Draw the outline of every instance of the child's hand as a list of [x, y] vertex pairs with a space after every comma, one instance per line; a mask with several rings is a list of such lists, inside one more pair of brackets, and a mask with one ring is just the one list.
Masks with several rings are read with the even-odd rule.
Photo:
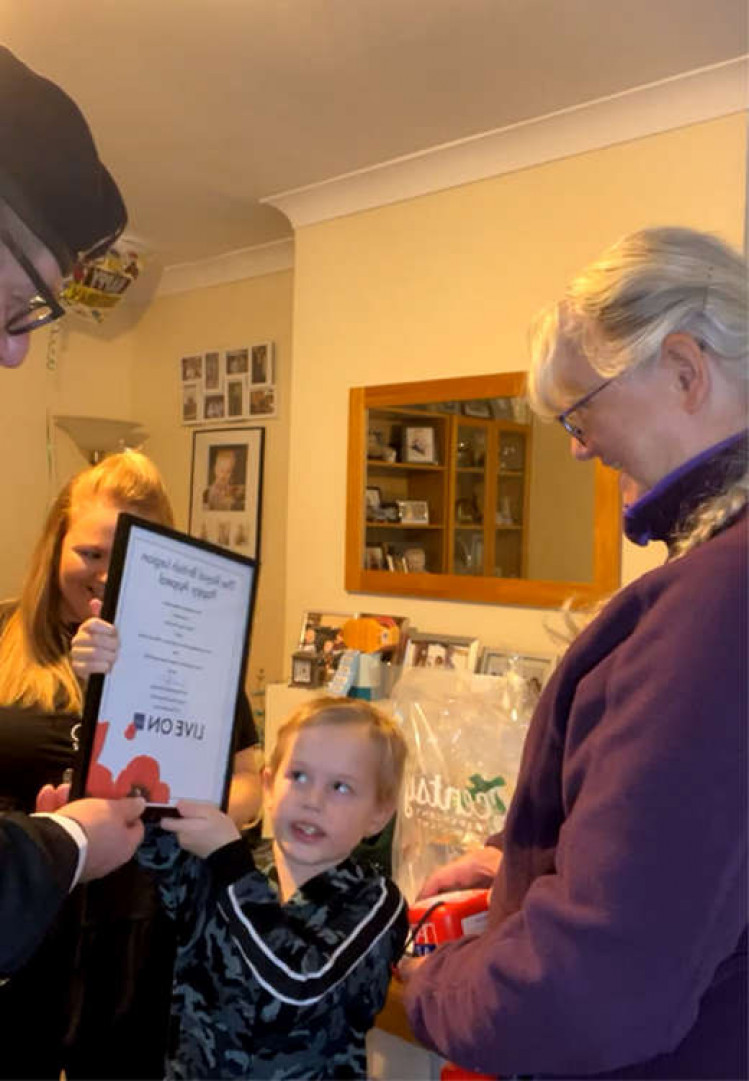
[[46, 784], [41, 788], [36, 798], [35, 808], [36, 812], [51, 813], [58, 811], [63, 806], [69, 802], [70, 783], [64, 783], [57, 786]]
[[240, 838], [241, 834], [230, 817], [213, 804], [197, 801], [181, 800], [176, 804], [181, 818], [163, 818], [161, 822], [162, 829], [175, 834], [181, 847], [187, 851], [204, 859], [220, 848]]
[[117, 657], [119, 649], [119, 641], [117, 631], [114, 625], [100, 619], [101, 600], [93, 599], [88, 603], [93, 616], [81, 624], [71, 643], [71, 664], [76, 675], [85, 683], [92, 673], [109, 673]]

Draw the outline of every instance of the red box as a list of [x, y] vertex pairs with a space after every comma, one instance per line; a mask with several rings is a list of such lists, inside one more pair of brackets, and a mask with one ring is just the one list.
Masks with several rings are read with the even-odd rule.
[[489, 889], [463, 889], [419, 900], [409, 907], [409, 922], [412, 928], [420, 926], [414, 940], [414, 954], [425, 955], [433, 951], [441, 943], [461, 937], [466, 934], [479, 933], [486, 928], [488, 915]]

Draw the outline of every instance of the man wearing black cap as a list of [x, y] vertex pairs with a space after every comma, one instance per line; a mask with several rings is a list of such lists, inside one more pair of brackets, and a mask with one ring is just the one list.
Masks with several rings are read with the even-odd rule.
[[[76, 105], [58, 86], [32, 72], [5, 48], [0, 47], [0, 366], [20, 366], [28, 349], [30, 332], [64, 315], [58, 296], [62, 280], [77, 260], [104, 252], [123, 231], [128, 217], [117, 185], [99, 159], [88, 125]], [[15, 813], [0, 816], [0, 980], [20, 967], [40, 943], [65, 897], [76, 882], [102, 877], [129, 859], [142, 839], [144, 802], [140, 797], [113, 801], [82, 799], [59, 808], [59, 798], [50, 790], [41, 803], [53, 813], [29, 816]]]

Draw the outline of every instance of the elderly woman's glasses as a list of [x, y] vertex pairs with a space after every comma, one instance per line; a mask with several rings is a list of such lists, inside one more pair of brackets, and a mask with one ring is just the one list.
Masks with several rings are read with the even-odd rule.
[[13, 336], [25, 334], [37, 329], [65, 315], [64, 309], [35, 267], [12, 237], [4, 230], [0, 229], [0, 242], [6, 247], [23, 270], [37, 291], [37, 295], [32, 297], [24, 308], [9, 318], [5, 325], [6, 333]]
[[581, 427], [570, 419], [573, 414], [581, 408], [586, 405], [597, 395], [619, 377], [615, 375], [598, 386], [576, 401], [567, 409], [557, 415], [556, 419], [569, 434], [583, 447], [586, 445], [584, 432]]

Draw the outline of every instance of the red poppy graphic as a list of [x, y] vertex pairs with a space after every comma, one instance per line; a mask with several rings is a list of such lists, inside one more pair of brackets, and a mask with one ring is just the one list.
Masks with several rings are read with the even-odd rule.
[[170, 789], [168, 784], [160, 779], [158, 762], [149, 755], [140, 755], [131, 760], [126, 767], [119, 775], [114, 785], [113, 795], [117, 798], [133, 795], [143, 795], [149, 802], [160, 803], [168, 803], [170, 795]]
[[109, 722], [98, 722], [95, 730], [93, 750], [88, 775], [87, 792], [90, 796], [102, 798], [114, 798], [114, 786], [111, 771], [99, 763], [98, 759], [103, 748], [107, 735], [109, 726]]

